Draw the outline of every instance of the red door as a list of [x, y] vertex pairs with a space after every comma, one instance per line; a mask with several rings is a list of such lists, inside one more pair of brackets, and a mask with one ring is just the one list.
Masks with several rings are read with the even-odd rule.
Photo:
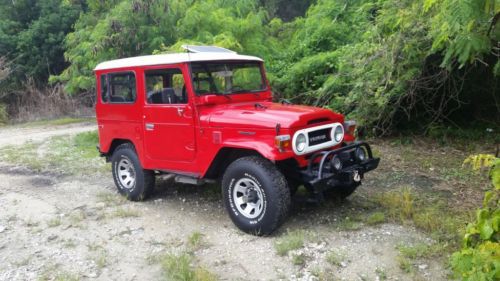
[[144, 72], [145, 95], [144, 117], [143, 115], [145, 156], [154, 161], [152, 163], [166, 163], [163, 161], [176, 161], [191, 162], [195, 156], [195, 135], [193, 111], [186, 91], [185, 82], [185, 76], [182, 72], [180, 67], [163, 67], [159, 69], [146, 69]]

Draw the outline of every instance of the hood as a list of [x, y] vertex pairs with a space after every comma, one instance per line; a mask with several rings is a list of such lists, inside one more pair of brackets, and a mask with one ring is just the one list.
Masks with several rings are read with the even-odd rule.
[[331, 110], [315, 107], [267, 102], [262, 102], [251, 102], [219, 105], [212, 107], [206, 115], [202, 113], [204, 119], [209, 123], [208, 125], [212, 127], [252, 128], [259, 128], [261, 129], [270, 128], [274, 129], [279, 122], [281, 128], [293, 128], [309, 126], [313, 124], [331, 122], [343, 122], [344, 118], [343, 115], [335, 113]]

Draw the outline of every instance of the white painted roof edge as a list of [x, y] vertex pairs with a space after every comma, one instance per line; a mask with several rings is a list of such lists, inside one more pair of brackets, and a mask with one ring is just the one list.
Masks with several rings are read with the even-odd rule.
[[179, 53], [165, 54], [142, 56], [119, 59], [107, 61], [100, 63], [94, 68], [94, 71], [98, 70], [102, 70], [122, 68], [130, 67], [159, 65], [181, 63], [188, 62], [207, 61], [230, 60], [259, 61], [264, 61], [260, 58], [252, 56], [241, 55], [234, 53], [226, 53], [214, 52], [212, 53], [204, 52], [202, 53]]

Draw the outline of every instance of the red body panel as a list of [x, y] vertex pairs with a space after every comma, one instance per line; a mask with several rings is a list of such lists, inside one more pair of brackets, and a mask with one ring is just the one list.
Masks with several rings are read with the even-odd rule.
[[[269, 88], [261, 93], [234, 94], [229, 97], [221, 96], [196, 96], [192, 87], [187, 63], [169, 65], [147, 66], [96, 71], [97, 89], [96, 113], [99, 130], [100, 151], [107, 154], [113, 141], [117, 139], [129, 140], [134, 144], [144, 169], [167, 171], [203, 177], [220, 149], [227, 147], [250, 149], [258, 152], [264, 157], [273, 161], [295, 158], [300, 166], [307, 165], [306, 156], [296, 156], [291, 148], [280, 151], [275, 145], [275, 138], [278, 134], [292, 136], [298, 129], [336, 122], [343, 124], [344, 120], [343, 115], [335, 113], [330, 110], [306, 106], [271, 103], [272, 94]], [[177, 68], [182, 70], [188, 97], [188, 104], [147, 104], [146, 99], [144, 70]], [[130, 104], [112, 104], [102, 102], [100, 90], [100, 75], [108, 73], [122, 72], [131, 70], [136, 76], [136, 101]], [[345, 135], [344, 140], [349, 141], [355, 140], [352, 136]]]

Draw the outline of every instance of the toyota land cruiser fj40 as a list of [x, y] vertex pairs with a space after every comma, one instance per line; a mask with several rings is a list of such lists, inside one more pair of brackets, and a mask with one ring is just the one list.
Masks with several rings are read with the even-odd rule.
[[165, 54], [127, 58], [102, 62], [95, 69], [97, 95], [96, 110], [99, 139], [98, 150], [112, 165], [112, 175], [119, 192], [132, 201], [144, 200], [153, 191], [156, 175], [171, 174], [177, 182], [199, 185], [208, 182], [220, 182], [225, 206], [234, 224], [243, 231], [258, 235], [268, 234], [278, 228], [286, 218], [291, 204], [291, 197], [300, 185], [304, 186], [314, 198], [322, 199], [325, 191], [343, 198], [349, 196], [361, 183], [364, 174], [378, 166], [379, 159], [373, 157], [368, 143], [355, 141], [354, 133], [356, 125], [354, 121], [345, 121], [343, 115], [327, 109], [291, 104], [287, 102], [275, 103], [265, 73], [263, 61], [257, 57], [241, 55], [222, 48], [207, 46], [188, 46], [186, 53]]

